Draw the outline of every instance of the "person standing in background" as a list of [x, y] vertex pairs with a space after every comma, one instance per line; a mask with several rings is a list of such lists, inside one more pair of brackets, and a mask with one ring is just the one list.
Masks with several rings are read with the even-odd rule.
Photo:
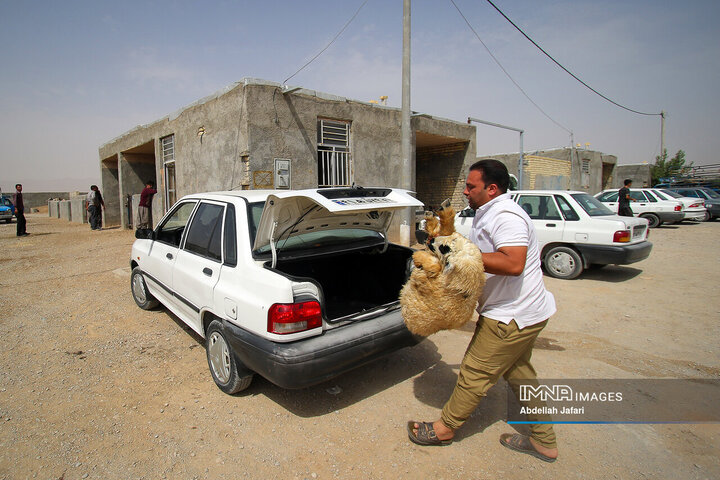
[[154, 182], [150, 180], [146, 182], [146, 187], [142, 190], [138, 210], [138, 229], [152, 229], [152, 200], [157, 191], [154, 187]]
[[632, 186], [632, 180], [627, 178], [624, 182], [624, 186], [619, 190], [618, 195], [618, 216], [634, 217], [633, 212], [630, 206], [630, 202], [636, 200], [630, 197], [630, 189]]
[[102, 211], [105, 207], [101, 193], [96, 185], [92, 185], [86, 198], [87, 204], [87, 210], [89, 214], [89, 219], [91, 230], [102, 230]]
[[15, 184], [16, 192], [13, 194], [12, 201], [15, 207], [15, 213], [17, 220], [17, 237], [30, 235], [26, 231], [26, 220], [24, 214], [24, 205], [22, 193], [22, 184]]

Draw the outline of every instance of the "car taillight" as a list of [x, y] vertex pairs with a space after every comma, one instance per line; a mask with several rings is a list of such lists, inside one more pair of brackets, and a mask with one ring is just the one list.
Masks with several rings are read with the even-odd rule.
[[631, 232], [628, 230], [620, 230], [622, 231], [617, 231], [614, 233], [613, 240], [614, 242], [618, 242], [625, 243], [630, 242], [631, 238]]
[[698, 202], [700, 203], [695, 203], [690, 206], [690, 208], [705, 207], [704, 202]]
[[268, 333], [287, 334], [308, 330], [322, 326], [322, 314], [319, 302], [315, 301], [289, 304], [275, 304], [270, 307], [268, 314], [268, 320], [267, 329]]
[[679, 204], [675, 206], [674, 210], [676, 211], [680, 211], [682, 210], [682, 206], [683, 205]]

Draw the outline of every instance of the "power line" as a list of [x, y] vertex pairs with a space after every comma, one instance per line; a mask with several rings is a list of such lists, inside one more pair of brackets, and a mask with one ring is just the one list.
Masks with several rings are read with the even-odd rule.
[[534, 45], [557, 65], [579, 82], [593, 92], [609, 102], [621, 108], [637, 114], [651, 116], [659, 116], [663, 113], [650, 113], [638, 111], [625, 106], [609, 98], [596, 90], [583, 81], [557, 61], [522, 30], [490, 0], [486, 1], [491, 5], [514, 27]]
[[283, 81], [283, 85], [286, 85], [288, 81], [309, 65], [330, 47], [345, 30], [355, 18], [369, 0], [365, 0], [355, 13], [347, 22], [343, 27], [327, 45], [317, 54], [293, 74]]
[[453, 5], [470, 29], [474, 34], [494, 61], [511, 81], [522, 93], [541, 113], [555, 124], [570, 134], [573, 133], [567, 128], [562, 125], [555, 120], [548, 114], [535, 102], [532, 99], [507, 71], [483, 41], [462, 12], [456, 4], [454, 0], [450, 0]]

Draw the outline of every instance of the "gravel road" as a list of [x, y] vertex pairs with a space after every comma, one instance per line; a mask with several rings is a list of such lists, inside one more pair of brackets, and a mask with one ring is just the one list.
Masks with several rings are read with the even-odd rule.
[[[406, 420], [434, 420], [451, 391], [473, 325], [437, 334], [414, 346], [324, 384], [301, 390], [282, 390], [257, 376], [248, 390], [230, 397], [215, 387], [207, 368], [203, 341], [163, 309], [145, 312], [136, 307], [130, 294], [128, 259], [134, 233], [114, 228], [92, 233], [88, 227], [33, 213], [28, 216], [29, 237], [15, 238], [15, 224], [0, 226], [2, 307], [0, 320], [0, 479], [187, 479], [198, 478], [367, 479], [424, 478], [457, 479], [506, 478], [720, 479], [720, 424], [639, 425], [557, 425], [560, 459], [553, 465], [504, 449], [497, 440], [501, 433], [514, 431], [504, 421], [506, 402], [502, 386], [495, 387], [449, 447], [419, 447], [407, 441]], [[679, 378], [720, 379], [719, 339], [720, 297], [714, 290], [720, 285], [719, 222], [661, 227], [650, 233], [654, 248], [650, 258], [636, 265], [589, 271], [573, 282], [546, 278], [547, 287], [555, 294], [559, 309], [541, 336], [534, 353], [534, 365], [543, 378]]]

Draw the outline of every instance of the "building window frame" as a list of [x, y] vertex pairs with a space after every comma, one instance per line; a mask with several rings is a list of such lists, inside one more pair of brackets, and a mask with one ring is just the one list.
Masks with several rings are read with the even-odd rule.
[[176, 171], [175, 148], [174, 133], [160, 139], [163, 168], [165, 182], [164, 183], [165, 211], [167, 211], [177, 202]]
[[350, 144], [351, 122], [324, 118], [318, 118], [317, 125], [317, 150], [318, 172], [318, 188], [351, 186], [353, 182], [352, 159]]

